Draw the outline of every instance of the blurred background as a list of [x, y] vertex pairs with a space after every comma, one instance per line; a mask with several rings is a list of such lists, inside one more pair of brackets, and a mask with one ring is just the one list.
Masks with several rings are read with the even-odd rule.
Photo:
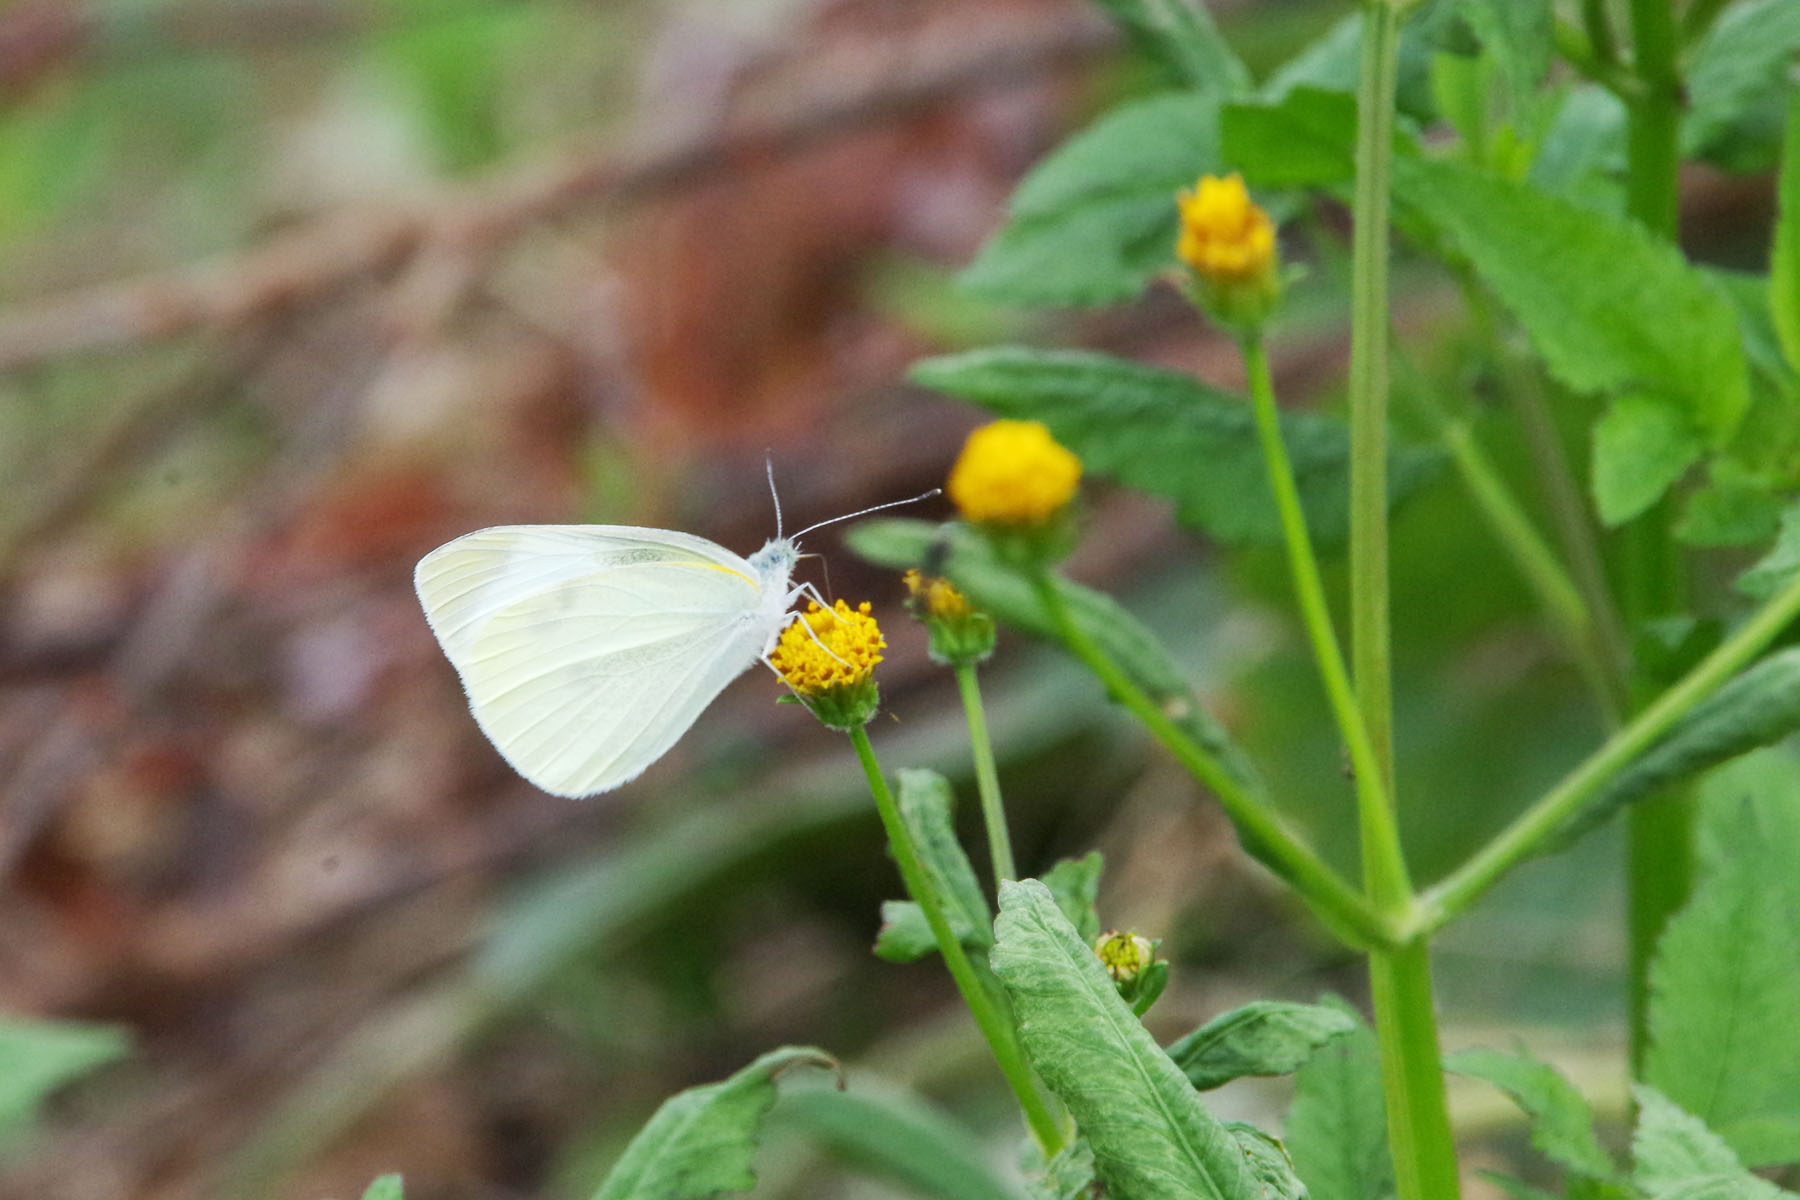
[[[1017, 1118], [937, 963], [891, 966], [869, 955], [881, 903], [900, 889], [849, 749], [751, 671], [638, 783], [583, 803], [545, 797], [514, 776], [479, 734], [411, 593], [412, 563], [451, 536], [501, 522], [601, 521], [683, 528], [748, 554], [775, 528], [762, 470], [772, 462], [790, 529], [937, 485], [978, 413], [901, 382], [916, 357], [1010, 339], [1101, 347], [1239, 385], [1235, 355], [1166, 288], [1103, 313], [1026, 313], [985, 306], [954, 286], [1023, 171], [1108, 102], [1158, 86], [1093, 10], [1069, 0], [16, 0], [0, 8], [0, 1010], [77, 1023], [19, 1073], [107, 1064], [34, 1107], [1, 1094], [0, 1195], [37, 1198], [352, 1197], [378, 1172], [404, 1171], [411, 1198], [584, 1197], [657, 1102], [787, 1041], [828, 1047], [871, 1089], [906, 1088], [970, 1125], [972, 1151], [1005, 1166], [1016, 1153]], [[1358, 965], [1240, 854], [1215, 807], [1058, 654], [1010, 634], [984, 677], [1023, 869], [1103, 849], [1102, 919], [1164, 938], [1176, 981], [1150, 1022], [1169, 1038], [1249, 997], [1362, 996]], [[1439, 873], [1589, 747], [1600, 729], [1568, 669], [1457, 491], [1440, 480], [1404, 510], [1395, 545], [1407, 832], [1422, 880]], [[1073, 575], [1112, 591], [1164, 637], [1210, 706], [1253, 751], [1295, 820], [1345, 864], [1353, 830], [1339, 756], [1273, 554], [1220, 556], [1172, 526], [1166, 506], [1095, 485]], [[1442, 940], [1439, 967], [1449, 1041], [1506, 1045], [1515, 1030], [1616, 1112], [1622, 1088], [1614, 850], [1604, 833], [1524, 872]], [[901, 612], [898, 580], [845, 552], [836, 527], [809, 538], [812, 578], [833, 595], [873, 601], [891, 643], [875, 740], [887, 766], [943, 769], [975, 808], [955, 692]], [[1331, 406], [1346, 358], [1341, 262], [1318, 261], [1274, 339], [1285, 402]], [[867, 1198], [916, 1194], [854, 1169], [854, 1146], [779, 1109], [756, 1195]], [[1262, 71], [1345, 16], [1345, 0], [1215, 0], [1225, 35]], [[1401, 327], [1424, 369], [1457, 381], [1462, 322], [1441, 278], [1401, 269]], [[1689, 180], [1692, 236], [1731, 238], [1767, 219], [1767, 190], [1710, 176]], [[1222, 1094], [1231, 1114], [1276, 1121], [1279, 1084]], [[1502, 1102], [1457, 1094], [1477, 1136]], [[1523, 1141], [1498, 1122], [1476, 1165]]]

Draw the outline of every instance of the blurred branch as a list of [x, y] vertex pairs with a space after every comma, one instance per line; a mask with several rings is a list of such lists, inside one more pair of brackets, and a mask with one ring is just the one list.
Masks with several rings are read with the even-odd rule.
[[904, 119], [958, 97], [1019, 84], [1093, 55], [1115, 42], [1109, 27], [1078, 12], [1053, 20], [1000, 19], [938, 40], [878, 80], [825, 97], [807, 97], [784, 114], [610, 155], [569, 152], [482, 183], [443, 194], [414, 208], [341, 214], [288, 230], [264, 245], [173, 271], [71, 292], [0, 312], [0, 371], [10, 371], [79, 352], [113, 350], [266, 317], [353, 279], [416, 266], [446, 252], [469, 269], [537, 224], [582, 206], [629, 204], [783, 158], [876, 124]]

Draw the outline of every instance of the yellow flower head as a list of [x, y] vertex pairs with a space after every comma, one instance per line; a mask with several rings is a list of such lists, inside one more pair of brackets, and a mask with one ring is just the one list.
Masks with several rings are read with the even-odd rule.
[[881, 652], [887, 645], [866, 601], [853, 610], [841, 599], [829, 610], [812, 603], [807, 612], [784, 629], [768, 659], [785, 683], [803, 698], [822, 697], [852, 689], [871, 680], [874, 667], [882, 660]]
[[1201, 176], [1195, 189], [1179, 192], [1180, 230], [1176, 255], [1207, 283], [1218, 285], [1264, 280], [1273, 274], [1276, 250], [1275, 227], [1267, 212], [1252, 201], [1240, 175], [1234, 173], [1226, 177]]
[[1094, 949], [1111, 978], [1117, 983], [1130, 983], [1136, 981], [1153, 963], [1157, 946], [1149, 939], [1131, 932], [1107, 931], [1096, 939]]
[[1045, 426], [1037, 421], [1000, 420], [972, 431], [946, 482], [948, 494], [965, 519], [978, 524], [1009, 527], [1043, 526], [1062, 511], [1075, 494], [1081, 475], [1081, 460], [1054, 440]]

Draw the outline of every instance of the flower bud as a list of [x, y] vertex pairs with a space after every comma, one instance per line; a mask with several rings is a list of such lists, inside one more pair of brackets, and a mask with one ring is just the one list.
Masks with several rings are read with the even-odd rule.
[[928, 633], [930, 658], [941, 665], [958, 666], [984, 662], [992, 653], [996, 639], [994, 622], [988, 614], [975, 609], [967, 597], [948, 580], [940, 577], [927, 577], [915, 569], [905, 572], [904, 581], [909, 593], [908, 606], [913, 615], [925, 625]]
[[1228, 177], [1202, 176], [1193, 191], [1183, 189], [1176, 198], [1181, 219], [1176, 255], [1192, 271], [1194, 301], [1221, 324], [1249, 330], [1260, 326], [1277, 305], [1281, 294], [1281, 276], [1274, 224], [1266, 211], [1252, 201], [1240, 175], [1234, 173]]
[[1130, 931], [1107, 931], [1095, 939], [1094, 950], [1123, 999], [1140, 1015], [1152, 1005], [1166, 986], [1168, 978], [1168, 963], [1155, 957], [1160, 943]]

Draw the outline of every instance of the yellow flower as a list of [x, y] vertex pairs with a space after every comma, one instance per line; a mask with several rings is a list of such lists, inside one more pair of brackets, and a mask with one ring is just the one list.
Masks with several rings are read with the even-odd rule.
[[1075, 494], [1081, 475], [1081, 460], [1054, 440], [1045, 426], [1037, 421], [1000, 420], [977, 429], [970, 435], [948, 478], [947, 492], [965, 519], [978, 524], [1011, 527], [1032, 527], [1046, 524], [1063, 510]]
[[923, 576], [918, 569], [909, 569], [903, 577], [909, 593], [908, 608], [928, 630], [930, 658], [942, 665], [958, 666], [981, 662], [991, 655], [995, 644], [995, 626], [989, 615], [974, 608], [968, 598], [947, 579]]
[[866, 601], [853, 610], [840, 598], [830, 610], [811, 603], [806, 613], [785, 627], [768, 659], [786, 685], [828, 727], [843, 730], [860, 727], [872, 718], [878, 706], [878, 693], [873, 673], [887, 645]]
[[1213, 283], [1254, 280], [1270, 272], [1275, 262], [1275, 226], [1266, 211], [1252, 201], [1240, 175], [1234, 173], [1226, 177], [1202, 176], [1194, 191], [1183, 189], [1178, 196], [1181, 224], [1176, 255], [1203, 278]]

